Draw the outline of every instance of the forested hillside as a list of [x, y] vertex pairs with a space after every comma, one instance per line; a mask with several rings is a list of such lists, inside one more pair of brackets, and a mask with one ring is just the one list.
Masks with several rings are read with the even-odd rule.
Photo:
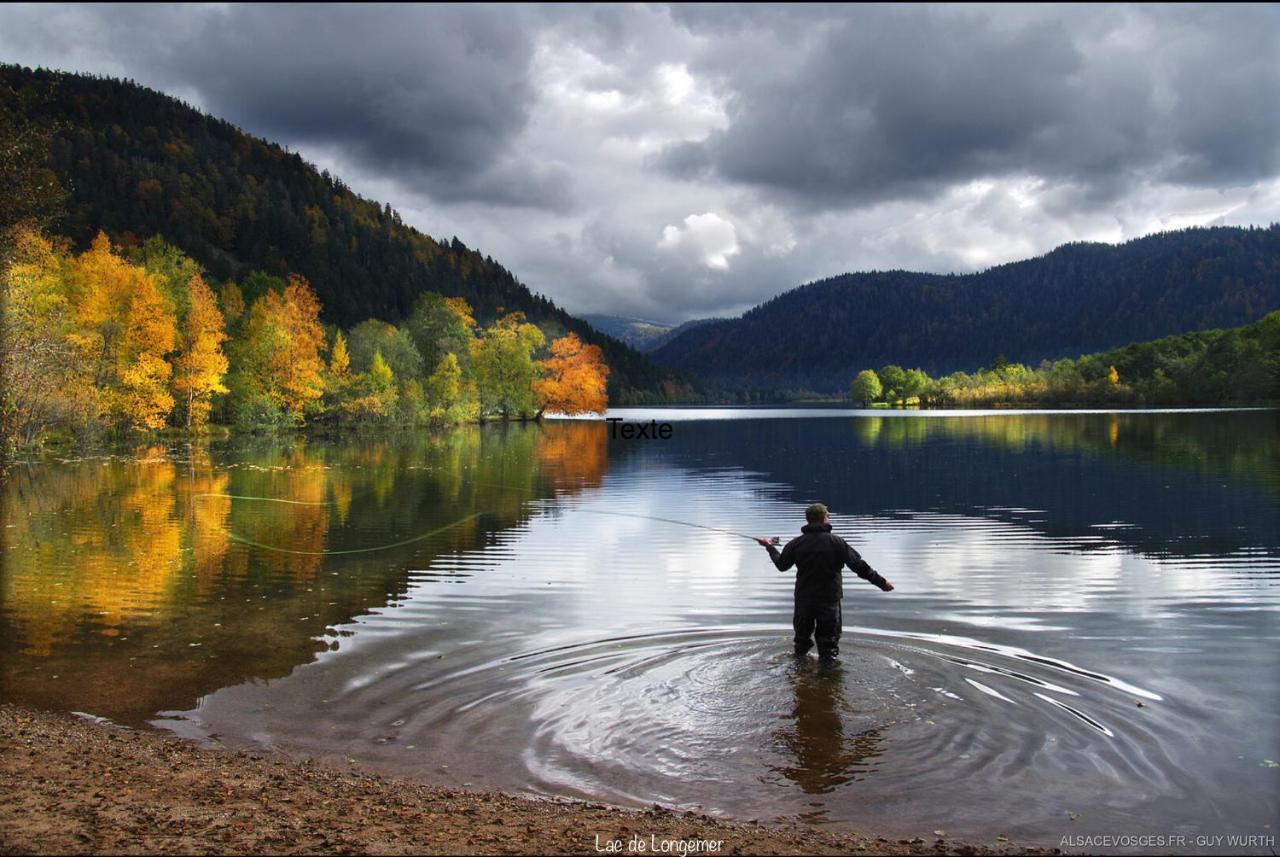
[[458, 240], [434, 240], [403, 223], [391, 207], [358, 197], [337, 178], [314, 168], [297, 154], [244, 133], [230, 123], [203, 114], [176, 99], [130, 82], [0, 65], [0, 104], [34, 123], [51, 123], [56, 130], [47, 163], [67, 192], [64, 215], [52, 224], [55, 232], [69, 236], [79, 250], [86, 248], [100, 229], [125, 248], [159, 235], [198, 262], [215, 281], [238, 280], [254, 270], [282, 278], [294, 272], [307, 278], [321, 303], [324, 321], [346, 328], [371, 317], [394, 323], [406, 319], [418, 296], [427, 290], [467, 300], [481, 324], [513, 311], [521, 311], [553, 337], [569, 331], [602, 348], [611, 370], [610, 391], [618, 400], [659, 398], [664, 375], [636, 351], [600, 333], [521, 284], [510, 271]]
[[1252, 322], [1280, 306], [1280, 225], [1264, 228], [1196, 228], [1153, 235], [1118, 245], [1083, 243], [1065, 245], [1043, 256], [967, 275], [935, 275], [899, 271], [846, 274], [799, 287], [754, 308], [739, 319], [717, 321], [688, 330], [651, 353], [655, 362], [728, 382], [761, 387], [806, 387], [828, 393], [847, 388], [849, 378], [860, 369], [892, 364], [919, 367], [934, 375], [991, 364], [1001, 355], [1029, 364], [1197, 330], [1232, 327]]

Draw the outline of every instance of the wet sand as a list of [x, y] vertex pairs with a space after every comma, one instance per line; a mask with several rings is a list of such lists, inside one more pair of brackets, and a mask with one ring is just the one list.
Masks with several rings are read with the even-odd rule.
[[600, 853], [645, 854], [974, 854], [1059, 853], [1021, 847], [1001, 839], [975, 845], [935, 836], [906, 840], [855, 834], [834, 835], [799, 824], [766, 824], [726, 820], [656, 807], [640, 811], [559, 799], [532, 799], [492, 792], [447, 789], [267, 751], [221, 751], [155, 732], [132, 729], [3, 703], [0, 718], [0, 853], [353, 854], [423, 854]]

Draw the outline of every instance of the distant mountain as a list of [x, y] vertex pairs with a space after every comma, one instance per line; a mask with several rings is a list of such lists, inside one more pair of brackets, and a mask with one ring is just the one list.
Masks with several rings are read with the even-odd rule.
[[653, 351], [688, 330], [719, 320], [714, 318], [691, 320], [676, 326], [621, 316], [599, 315], [582, 315], [581, 317], [598, 330], [623, 342], [643, 353]]
[[403, 319], [420, 293], [427, 290], [468, 299], [481, 322], [518, 309], [555, 336], [571, 330], [602, 347], [611, 370], [610, 393], [617, 398], [660, 399], [667, 376], [635, 350], [601, 333], [525, 287], [501, 264], [457, 240], [436, 240], [405, 224], [391, 208], [356, 195], [339, 179], [316, 169], [294, 152], [244, 133], [228, 122], [205, 115], [174, 98], [128, 81], [0, 65], [0, 105], [30, 120], [50, 123], [57, 129], [47, 164], [68, 191], [67, 213], [53, 228], [83, 248], [101, 228], [119, 244], [159, 235], [198, 261], [217, 280], [239, 279], [253, 269], [279, 276], [295, 271], [308, 279], [322, 302], [324, 320], [347, 327], [371, 317], [393, 322]]
[[642, 352], [649, 350], [653, 342], [660, 340], [668, 333], [673, 330], [674, 326], [650, 321], [620, 316], [596, 314], [584, 314], [579, 316], [598, 331], [621, 341]]
[[965, 275], [941, 275], [894, 271], [845, 274], [792, 289], [734, 319], [713, 321], [682, 332], [649, 354], [656, 363], [727, 383], [766, 388], [807, 388], [823, 392], [844, 391], [857, 371], [890, 363], [922, 368], [934, 375], [990, 364], [998, 356], [1026, 363], [1097, 351], [1174, 334], [1247, 324], [1280, 307], [1280, 224], [1262, 228], [1196, 228], [1153, 235], [1120, 244], [1072, 243], [1036, 258]]
[[682, 335], [687, 331], [724, 320], [720, 318], [704, 318], [687, 321], [667, 331], [649, 342], [647, 346], [641, 350], [647, 352], [655, 351], [674, 339]]

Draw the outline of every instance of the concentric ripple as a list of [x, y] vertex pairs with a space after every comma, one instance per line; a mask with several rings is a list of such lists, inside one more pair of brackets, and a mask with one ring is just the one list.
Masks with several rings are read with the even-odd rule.
[[790, 655], [788, 632], [780, 626], [744, 625], [595, 637], [452, 666], [428, 652], [391, 664], [332, 693], [327, 721], [353, 724], [353, 733], [342, 738], [354, 752], [419, 775], [427, 764], [488, 785], [644, 805], [654, 802], [750, 817], [801, 816], [809, 820], [852, 822], [871, 817], [883, 825], [885, 809], [955, 791], [955, 803], [932, 813], [939, 821], [961, 831], [976, 806], [998, 798], [1004, 814], [1042, 814], [1063, 798], [1063, 782], [1084, 789], [1101, 780], [1121, 786], [1115, 808], [1130, 812], [1148, 800], [1169, 798], [1191, 781], [1160, 748], [1189, 726], [1156, 694], [1090, 668], [968, 638], [864, 628], [845, 630], [840, 663], [829, 667]]

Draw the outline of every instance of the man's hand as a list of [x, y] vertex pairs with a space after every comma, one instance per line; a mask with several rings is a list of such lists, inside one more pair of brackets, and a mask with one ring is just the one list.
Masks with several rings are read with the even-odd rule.
[[777, 543], [778, 539], [776, 536], [772, 539], [761, 537], [755, 537], [758, 544], [766, 548]]
[[887, 592], [893, 591], [895, 587], [889, 581], [885, 580], [884, 584], [881, 587], [882, 591]]

